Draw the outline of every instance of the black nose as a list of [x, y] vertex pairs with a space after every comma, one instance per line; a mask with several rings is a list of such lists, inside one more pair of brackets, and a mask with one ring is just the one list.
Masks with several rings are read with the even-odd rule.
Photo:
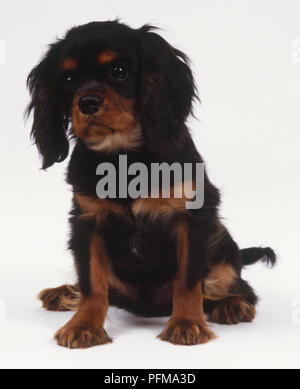
[[83, 114], [90, 115], [96, 113], [99, 109], [102, 104], [103, 104], [103, 100], [101, 97], [94, 95], [85, 95], [80, 98], [78, 104], [80, 110]]

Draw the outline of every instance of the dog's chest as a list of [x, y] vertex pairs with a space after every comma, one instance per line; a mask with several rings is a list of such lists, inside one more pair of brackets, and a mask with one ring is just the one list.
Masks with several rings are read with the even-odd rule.
[[156, 201], [149, 199], [140, 199], [124, 204], [107, 200], [77, 196], [77, 200], [83, 213], [81, 217], [90, 217], [95, 219], [96, 231], [104, 240], [108, 256], [118, 277], [130, 283], [141, 282], [160, 283], [169, 280], [173, 275], [176, 269], [176, 240], [174, 211], [166, 202]]

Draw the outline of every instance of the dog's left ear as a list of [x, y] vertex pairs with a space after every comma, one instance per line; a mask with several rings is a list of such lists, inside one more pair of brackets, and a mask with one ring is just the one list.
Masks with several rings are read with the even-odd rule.
[[61, 41], [51, 45], [47, 54], [37, 66], [33, 68], [28, 77], [27, 83], [31, 96], [31, 101], [27, 109], [27, 116], [33, 110], [33, 122], [31, 135], [43, 159], [42, 168], [45, 169], [51, 166], [56, 162], [61, 162], [67, 157], [69, 149], [69, 144], [67, 136], [68, 118], [68, 114], [65, 110], [60, 94], [56, 89], [56, 85], [55, 78], [57, 66], [56, 62], [59, 56], [59, 52]]
[[140, 46], [139, 48], [142, 71], [141, 77], [140, 116], [141, 126], [147, 143], [152, 150], [162, 152], [166, 152], [174, 147], [174, 142], [180, 140], [180, 134], [185, 127], [185, 122], [192, 110], [193, 99], [197, 99], [197, 94], [192, 72], [189, 66], [187, 56], [167, 43], [162, 37], [152, 31], [153, 27], [147, 25], [138, 30]]

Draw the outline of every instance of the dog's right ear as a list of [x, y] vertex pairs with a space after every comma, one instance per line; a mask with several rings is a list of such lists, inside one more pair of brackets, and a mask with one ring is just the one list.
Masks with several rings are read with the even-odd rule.
[[33, 110], [33, 122], [31, 136], [35, 143], [43, 159], [42, 168], [46, 169], [51, 166], [56, 162], [61, 162], [67, 157], [69, 149], [69, 144], [67, 135], [68, 121], [68, 113], [66, 112], [57, 87], [55, 78], [57, 70], [61, 41], [51, 45], [45, 56], [37, 66], [33, 68], [28, 77], [27, 84], [31, 96], [31, 100], [26, 112], [28, 117]]

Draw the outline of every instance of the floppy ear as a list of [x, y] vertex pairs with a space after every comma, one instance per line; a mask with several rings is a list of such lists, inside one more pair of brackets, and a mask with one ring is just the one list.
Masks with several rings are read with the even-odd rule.
[[140, 101], [141, 101], [140, 114], [141, 125], [146, 141], [150, 148], [156, 151], [165, 152], [173, 147], [175, 141], [180, 139], [180, 134], [185, 128], [185, 122], [192, 109], [192, 104], [194, 99], [198, 99], [192, 72], [188, 64], [188, 59], [185, 54], [169, 45], [164, 39], [157, 34], [151, 31], [154, 27], [146, 25], [139, 29], [140, 39], [140, 46], [142, 73], [142, 83]]
[[27, 85], [31, 95], [31, 101], [27, 109], [27, 116], [33, 111], [33, 123], [31, 135], [43, 159], [42, 169], [46, 169], [56, 162], [62, 162], [68, 155], [69, 145], [66, 133], [68, 125], [68, 115], [65, 111], [62, 101], [60, 99], [59, 93], [56, 89], [55, 75], [56, 73], [58, 52], [60, 41], [50, 47], [49, 51], [44, 58], [30, 73], [27, 80]]

